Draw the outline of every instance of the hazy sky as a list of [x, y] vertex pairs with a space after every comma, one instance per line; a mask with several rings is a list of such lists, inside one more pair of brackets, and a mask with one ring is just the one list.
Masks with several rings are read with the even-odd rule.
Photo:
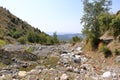
[[[58, 32], [75, 33], [80, 33], [82, 29], [82, 26], [80, 24], [80, 18], [82, 17], [83, 13], [83, 6], [81, 0], [0, 0], [0, 6], [2, 6], [8, 9], [12, 13], [23, 20], [28, 22], [30, 24], [35, 27], [38, 27], [41, 31], [48, 32]], [[116, 11], [120, 10], [120, 0], [112, 0], [113, 2], [112, 9], [111, 11], [115, 13]]]

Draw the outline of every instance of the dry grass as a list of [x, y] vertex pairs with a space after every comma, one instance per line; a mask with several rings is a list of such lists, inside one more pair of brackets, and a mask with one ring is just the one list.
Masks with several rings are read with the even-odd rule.
[[0, 40], [0, 47], [1, 47], [6, 45], [6, 41], [2, 40]]
[[45, 59], [45, 63], [43, 63], [46, 67], [53, 68], [55, 68], [59, 60], [59, 57], [55, 56], [48, 56], [46, 60]]

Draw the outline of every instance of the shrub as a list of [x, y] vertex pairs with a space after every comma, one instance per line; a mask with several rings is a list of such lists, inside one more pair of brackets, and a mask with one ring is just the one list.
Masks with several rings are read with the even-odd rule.
[[0, 47], [4, 46], [6, 43], [6, 41], [2, 40], [0, 40]]
[[30, 46], [27, 50], [26, 48], [26, 52], [32, 53], [33, 49], [34, 48]]
[[26, 44], [27, 41], [25, 37], [22, 37], [17, 40], [22, 44]]
[[98, 45], [98, 50], [100, 50], [104, 45], [103, 41], [102, 43], [101, 41]]
[[54, 68], [56, 66], [59, 60], [59, 57], [55, 56], [48, 56], [44, 64], [43, 65], [47, 66], [45, 67]]
[[120, 51], [117, 49], [115, 49], [115, 55], [120, 55]]
[[105, 58], [107, 58], [111, 56], [112, 54], [112, 53], [105, 45], [100, 48], [100, 52], [103, 52]]
[[75, 36], [72, 38], [72, 42], [81, 42], [82, 40], [83, 39], [77, 36]]

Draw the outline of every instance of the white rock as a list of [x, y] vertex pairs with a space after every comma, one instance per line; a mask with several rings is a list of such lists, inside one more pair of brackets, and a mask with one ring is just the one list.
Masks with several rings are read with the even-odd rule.
[[112, 73], [113, 78], [114, 77], [118, 75], [116, 73]]
[[115, 60], [117, 62], [115, 63], [120, 63], [120, 56], [117, 56]]
[[112, 77], [112, 73], [109, 71], [105, 72], [104, 72], [102, 76], [104, 78], [108, 78]]
[[71, 66], [70, 66], [66, 67], [67, 72], [68, 71], [72, 71], [71, 72], [73, 71], [73, 67]]
[[5, 75], [2, 75], [1, 77], [0, 75], [0, 79], [5, 79]]
[[81, 62], [83, 63], [87, 61], [88, 59], [85, 57], [81, 57]]
[[25, 71], [19, 71], [18, 74], [18, 76], [22, 77], [26, 76], [27, 72]]
[[60, 80], [59, 77], [55, 77], [55, 80]]
[[82, 51], [82, 47], [80, 47], [76, 48], [77, 51], [81, 53]]
[[80, 73], [79, 69], [78, 68], [74, 68], [74, 72], [76, 73]]
[[62, 77], [61, 75], [60, 80], [68, 80], [69, 78], [70, 77], [66, 74], [62, 74]]

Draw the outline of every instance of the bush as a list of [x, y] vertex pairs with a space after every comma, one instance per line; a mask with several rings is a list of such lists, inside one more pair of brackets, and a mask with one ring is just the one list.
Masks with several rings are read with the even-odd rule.
[[115, 55], [120, 55], [120, 51], [117, 49], [115, 49]]
[[29, 48], [24, 51], [31, 53], [32, 53], [33, 49], [34, 48], [30, 46]]
[[72, 42], [81, 42], [82, 40], [83, 39], [77, 36], [75, 36], [72, 38]]
[[22, 44], [26, 44], [27, 41], [25, 37], [22, 37], [17, 40]]
[[55, 56], [48, 56], [46, 59], [44, 64], [42, 64], [49, 68], [54, 68], [57, 64], [59, 60], [59, 57]]
[[105, 58], [107, 58], [111, 56], [112, 54], [112, 53], [105, 45], [100, 48], [100, 52], [103, 52]]
[[4, 46], [6, 43], [6, 41], [2, 40], [0, 40], [0, 47]]

